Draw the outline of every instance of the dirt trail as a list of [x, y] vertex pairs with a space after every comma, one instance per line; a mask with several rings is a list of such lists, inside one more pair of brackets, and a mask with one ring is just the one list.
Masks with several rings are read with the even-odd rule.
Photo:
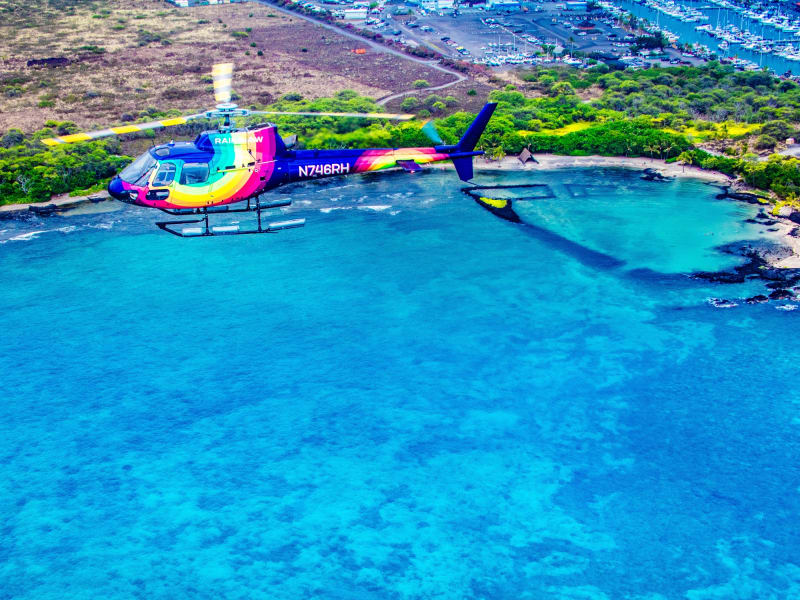
[[[378, 52], [391, 54], [403, 59], [417, 63], [456, 77], [453, 81], [440, 85], [421, 89], [431, 91], [444, 89], [464, 81], [468, 78], [461, 73], [444, 67], [433, 61], [412, 56], [356, 34], [326, 22], [320, 21], [310, 16], [281, 7], [264, 0], [257, 0], [261, 3], [290, 16], [299, 18], [330, 30], [340, 35], [356, 40], [362, 45], [366, 45]], [[377, 104], [382, 106], [394, 99], [414, 93], [418, 93], [422, 90], [417, 88], [391, 94], [377, 100]]]

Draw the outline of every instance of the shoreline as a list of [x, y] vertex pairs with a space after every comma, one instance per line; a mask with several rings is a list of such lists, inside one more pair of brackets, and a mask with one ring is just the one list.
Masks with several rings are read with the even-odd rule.
[[698, 179], [708, 182], [729, 185], [733, 185], [734, 179], [720, 172], [704, 170], [699, 167], [674, 163], [668, 163], [660, 159], [637, 157], [613, 157], [597, 155], [575, 156], [548, 154], [532, 154], [537, 162], [529, 162], [523, 165], [517, 157], [506, 157], [499, 161], [488, 161], [478, 158], [475, 163], [475, 171], [515, 170], [520, 171], [533, 171], [538, 170], [547, 171], [568, 168], [587, 168], [596, 167], [600, 168], [617, 167], [639, 170], [652, 169], [668, 177], [684, 177]]
[[107, 192], [98, 192], [84, 196], [77, 196], [71, 197], [68, 193], [53, 197], [48, 201], [33, 203], [19, 203], [0, 205], [0, 219], [7, 218], [15, 218], [20, 217], [27, 213], [31, 213], [41, 216], [46, 216], [56, 212], [69, 210], [88, 203], [96, 203], [112, 199]]
[[[710, 184], [734, 188], [739, 191], [747, 191], [753, 189], [743, 185], [734, 178], [717, 171], [704, 170], [699, 167], [666, 162], [661, 159], [638, 157], [612, 157], [596, 155], [582, 156], [557, 155], [541, 153], [533, 155], [536, 162], [530, 161], [524, 164], [518, 158], [508, 156], [498, 161], [477, 159], [474, 164], [475, 172], [508, 171], [529, 172], [576, 168], [623, 168], [640, 171], [650, 169], [667, 178], [694, 178]], [[0, 219], [21, 217], [29, 212], [42, 217], [57, 212], [75, 208], [83, 204], [94, 203], [109, 199], [108, 194], [102, 192], [86, 196], [70, 197], [67, 193], [45, 202], [2, 205], [0, 209]], [[799, 225], [785, 217], [768, 215], [777, 231], [767, 236], [777, 240], [793, 252], [790, 256], [781, 258], [770, 258], [766, 261], [774, 268], [800, 269], [800, 238], [792, 235]], [[451, 163], [440, 163], [432, 166], [442, 169], [454, 169]], [[737, 201], [736, 197], [728, 199]]]

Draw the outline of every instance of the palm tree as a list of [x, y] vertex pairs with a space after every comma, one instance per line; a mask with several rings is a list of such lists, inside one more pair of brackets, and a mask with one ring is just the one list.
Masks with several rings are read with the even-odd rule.
[[501, 161], [505, 158], [506, 154], [502, 146], [503, 145], [499, 145], [491, 150], [491, 158], [494, 160]]
[[693, 157], [691, 153], [687, 151], [683, 151], [677, 158], [678, 163], [682, 164], [682, 169], [684, 173], [686, 164], [693, 164]]

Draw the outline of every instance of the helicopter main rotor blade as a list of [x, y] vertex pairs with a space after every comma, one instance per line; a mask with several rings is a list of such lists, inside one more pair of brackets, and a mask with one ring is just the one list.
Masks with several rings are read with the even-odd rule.
[[105, 137], [165, 127], [180, 125], [184, 124], [193, 119], [205, 117], [205, 113], [191, 115], [166, 119], [146, 123], [132, 124], [88, 132], [72, 134], [51, 138], [41, 139], [42, 143], [49, 146], [94, 140]]
[[232, 90], [232, 79], [234, 63], [222, 63], [213, 65], [212, 70], [212, 76], [214, 93], [216, 102], [222, 104], [227, 104], [231, 102]]
[[315, 117], [322, 116], [345, 117], [398, 120], [408, 120], [412, 119], [416, 116], [412, 114], [376, 113], [358, 113], [336, 112], [300, 112], [278, 111], [249, 111], [250, 114], [302, 116], [308, 116]]

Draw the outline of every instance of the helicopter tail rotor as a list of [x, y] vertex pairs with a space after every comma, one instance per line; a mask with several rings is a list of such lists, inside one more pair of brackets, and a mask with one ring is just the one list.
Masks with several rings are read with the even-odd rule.
[[428, 120], [422, 125], [421, 129], [424, 134], [436, 145], [441, 145], [444, 143], [435, 127], [433, 120]]

